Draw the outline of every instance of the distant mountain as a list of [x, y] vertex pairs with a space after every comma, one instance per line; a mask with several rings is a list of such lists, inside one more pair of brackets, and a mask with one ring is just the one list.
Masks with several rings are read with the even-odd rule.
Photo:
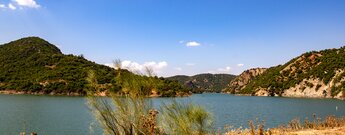
[[[6, 44], [0, 45], [0, 92], [11, 91], [33, 94], [62, 94], [66, 95], [75, 94], [85, 94], [85, 91], [87, 83], [85, 79], [87, 76], [89, 71], [91, 70], [95, 71], [97, 82], [106, 90], [118, 88], [122, 86], [115, 86], [116, 81], [114, 76], [116, 71], [112, 68], [92, 62], [86, 59], [81, 55], [77, 56], [73, 55], [65, 55], [54, 45], [38, 37], [27, 37]], [[179, 91], [184, 92], [188, 91], [176, 82], [155, 77], [154, 79], [161, 89], [155, 89], [155, 94], [161, 96], [175, 96]], [[138, 75], [137, 77], [143, 77]]]
[[330, 49], [319, 51], [314, 51], [303, 54], [300, 56], [293, 59], [287, 63], [283, 65], [279, 65], [268, 69], [261, 74], [255, 77], [247, 84], [245, 86], [235, 90], [239, 94], [248, 94], [260, 96], [275, 96], [298, 97], [332, 98], [345, 98], [345, 47], [342, 47], [338, 49]]
[[171, 80], [175, 80], [184, 85], [188, 87], [193, 89], [194, 92], [220, 92], [225, 88], [227, 87], [228, 83], [229, 82], [236, 77], [234, 76], [236, 75], [224, 74], [200, 74], [192, 76], [179, 75], [166, 78], [166, 79]]

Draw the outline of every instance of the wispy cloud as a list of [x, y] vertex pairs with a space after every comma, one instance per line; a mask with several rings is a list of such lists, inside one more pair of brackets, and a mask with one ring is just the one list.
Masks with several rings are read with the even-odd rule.
[[199, 46], [202, 44], [200, 42], [194, 41], [186, 41], [182, 40], [178, 42], [181, 44], [183, 44], [187, 46], [188, 47], [194, 47]]
[[9, 8], [12, 10], [16, 10], [17, 8], [11, 3], [9, 3], [8, 5], [8, 9]]
[[12, 0], [15, 2], [20, 6], [25, 7], [34, 8], [38, 8], [41, 6], [34, 0]]
[[243, 67], [245, 65], [243, 64], [237, 64], [238, 67]]
[[230, 66], [227, 66], [223, 68], [219, 68], [216, 70], [210, 70], [206, 72], [208, 73], [214, 74], [221, 73], [225, 73], [229, 74], [232, 69]]
[[5, 8], [7, 7], [3, 4], [0, 4], [0, 8]]
[[224, 68], [218, 68], [217, 71], [222, 72], [228, 72], [232, 69], [230, 68], [232, 67], [228, 66]]
[[186, 45], [186, 46], [190, 47], [194, 47], [202, 45], [201, 44], [201, 43], [194, 41], [189, 41], [191, 42], [187, 42]]

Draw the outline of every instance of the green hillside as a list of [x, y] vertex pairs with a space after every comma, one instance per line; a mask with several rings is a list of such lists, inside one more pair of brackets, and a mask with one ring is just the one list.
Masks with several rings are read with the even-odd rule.
[[166, 78], [170, 80], [175, 80], [184, 85], [194, 90], [194, 92], [219, 92], [225, 88], [226, 88], [228, 84], [231, 80], [235, 78], [235, 75], [225, 74], [197, 74], [199, 75], [189, 76], [179, 75]]
[[[99, 84], [103, 84], [105, 90], [108, 89], [115, 89], [121, 86], [115, 86], [115, 69], [86, 60], [83, 56], [67, 55], [63, 54], [57, 47], [42, 39], [37, 37], [27, 37], [6, 44], [0, 45], [0, 90], [12, 90], [23, 91], [27, 93], [54, 94], [67, 94], [74, 93], [85, 94], [85, 91], [87, 83], [85, 79], [87, 76], [89, 71], [91, 70], [95, 71], [95, 75]], [[176, 82], [167, 80], [163, 78], [160, 79], [156, 77], [155, 79], [161, 88], [157, 91], [163, 96], [173, 96], [179, 91], [188, 91]], [[142, 77], [141, 75], [136, 77]]]
[[1, 90], [15, 90], [50, 93], [52, 92], [59, 93], [70, 93], [72, 92], [83, 93], [86, 83], [85, 78], [87, 75], [87, 71], [91, 69], [97, 71], [98, 80], [101, 83], [111, 82], [113, 71], [111, 68], [88, 61], [83, 56], [65, 55], [55, 46], [44, 40], [37, 37], [28, 37], [2, 45], [0, 47], [0, 69], [0, 74]]

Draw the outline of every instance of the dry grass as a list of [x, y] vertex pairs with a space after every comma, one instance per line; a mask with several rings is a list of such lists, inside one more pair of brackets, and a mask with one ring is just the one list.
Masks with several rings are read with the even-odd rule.
[[270, 130], [266, 131], [264, 127], [265, 123], [265, 121], [261, 121], [261, 122], [257, 119], [254, 124], [254, 121], [250, 121], [248, 122], [249, 126], [250, 127], [245, 129], [241, 127], [236, 129], [231, 129], [231, 127], [227, 127], [225, 128], [226, 130], [225, 135], [270, 135]]
[[328, 116], [323, 120], [314, 114], [312, 119], [311, 121], [307, 118], [305, 119], [303, 123], [297, 118], [292, 120], [286, 125], [280, 126], [276, 128], [270, 129], [264, 129], [264, 123], [257, 123], [256, 127], [252, 121], [249, 122], [249, 128], [247, 129], [240, 129], [242, 128], [228, 131], [224, 134], [229, 135], [300, 135], [298, 134], [305, 135], [312, 135], [319, 134], [330, 135], [337, 134], [342, 135], [340, 134], [345, 134], [345, 117], [336, 118], [335, 116]]

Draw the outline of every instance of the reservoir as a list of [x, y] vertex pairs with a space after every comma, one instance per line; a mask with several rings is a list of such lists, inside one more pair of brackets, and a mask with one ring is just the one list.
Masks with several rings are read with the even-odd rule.
[[[295, 98], [271, 97], [233, 96], [235, 95], [208, 93], [204, 94], [195, 94], [190, 97], [180, 98], [152, 98], [155, 107], [163, 102], [167, 103], [174, 99], [183, 102], [192, 102], [203, 106], [212, 113], [215, 120], [215, 127], [220, 128], [229, 125], [235, 128], [241, 127], [248, 127], [248, 120], [254, 120], [265, 121], [265, 128], [275, 127], [282, 124], [286, 124], [291, 120], [295, 118], [300, 118], [301, 122], [307, 117], [313, 121], [313, 113], [322, 118], [328, 115], [345, 116], [345, 101], [333, 99], [317, 99]], [[0, 131], [9, 135], [17, 135], [21, 132], [25, 131], [28, 133], [35, 132], [39, 135], [85, 135], [92, 134], [101, 135], [102, 133], [88, 107], [86, 97], [50, 96], [18, 95], [0, 95]]]

